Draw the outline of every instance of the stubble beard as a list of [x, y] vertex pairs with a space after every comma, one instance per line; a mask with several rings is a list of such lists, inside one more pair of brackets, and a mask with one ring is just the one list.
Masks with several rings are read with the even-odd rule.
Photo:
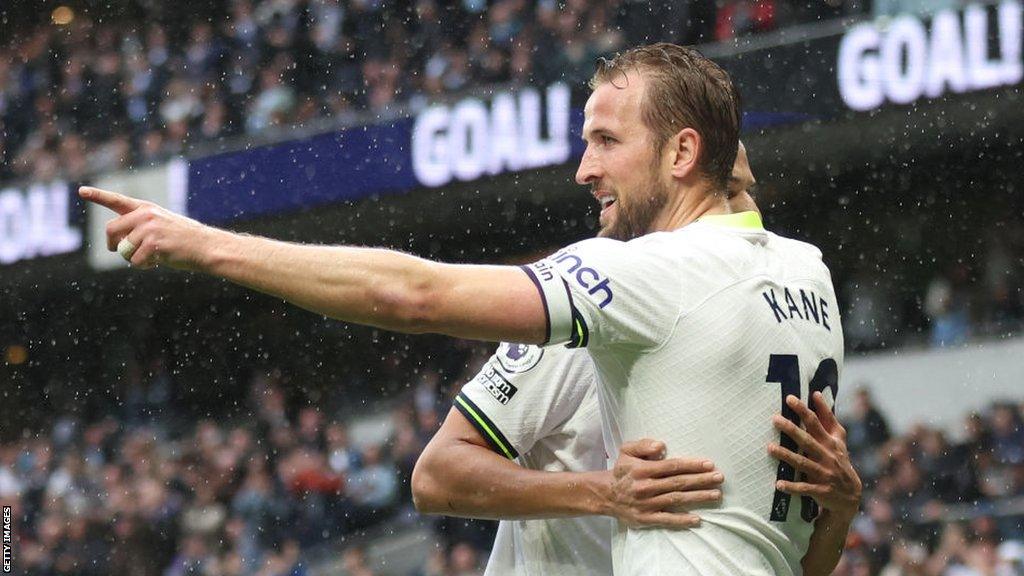
[[624, 201], [623, 197], [619, 196], [615, 204], [616, 215], [609, 224], [602, 226], [597, 235], [598, 237], [609, 238], [622, 241], [629, 241], [654, 231], [652, 227], [655, 220], [667, 203], [669, 191], [657, 178], [653, 178], [645, 185], [641, 186], [641, 190], [625, 197], [636, 199]]

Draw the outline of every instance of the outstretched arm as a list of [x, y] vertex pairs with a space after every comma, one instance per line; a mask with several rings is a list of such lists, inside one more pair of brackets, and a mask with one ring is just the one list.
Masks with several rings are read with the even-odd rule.
[[547, 336], [547, 321], [540, 295], [530, 278], [521, 269], [509, 266], [444, 265], [390, 250], [293, 244], [215, 229], [145, 201], [90, 187], [82, 187], [79, 194], [85, 199], [115, 211], [119, 215], [106, 226], [108, 249], [115, 251], [125, 238], [130, 244], [124, 253], [135, 267], [148, 268], [158, 264], [209, 274], [284, 299], [303, 308], [342, 320], [410, 333], [433, 332], [480, 340], [543, 343]]
[[842, 553], [849, 528], [860, 506], [862, 483], [851, 463], [846, 445], [846, 431], [837, 420], [820, 392], [813, 394], [814, 411], [793, 395], [787, 397], [787, 403], [799, 416], [804, 428], [799, 427], [778, 414], [773, 420], [775, 427], [795, 440], [800, 449], [799, 454], [775, 444], [769, 445], [769, 451], [775, 458], [787, 462], [804, 475], [801, 482], [778, 481], [778, 489], [791, 494], [812, 497], [822, 510], [816, 521], [808, 550], [801, 562], [806, 576], [827, 576], [834, 570]]
[[417, 461], [412, 480], [413, 497], [417, 509], [424, 513], [495, 519], [524, 519], [595, 515], [613, 516], [632, 526], [655, 526], [687, 528], [699, 525], [700, 520], [695, 514], [665, 511], [668, 507], [693, 505], [717, 501], [722, 496], [718, 487], [722, 481], [708, 461], [680, 459], [662, 460], [665, 445], [650, 439], [625, 444], [614, 469], [589, 472], [551, 472], [528, 469], [494, 452], [476, 429], [454, 408]]

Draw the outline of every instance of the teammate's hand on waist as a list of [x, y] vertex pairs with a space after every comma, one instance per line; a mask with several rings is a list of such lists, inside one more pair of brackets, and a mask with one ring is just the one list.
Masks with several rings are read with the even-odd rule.
[[781, 480], [777, 481], [777, 488], [787, 493], [810, 496], [823, 508], [837, 514], [852, 517], [859, 509], [862, 491], [862, 483], [851, 463], [846, 444], [846, 431], [837, 420], [820, 392], [813, 394], [814, 410], [810, 409], [802, 400], [791, 395], [786, 398], [788, 406], [793, 409], [800, 418], [803, 428], [779, 415], [772, 418], [774, 427], [792, 438], [800, 448], [798, 453], [773, 443], [769, 445], [769, 453], [777, 459], [791, 464], [801, 475], [796, 482]]
[[643, 439], [624, 443], [614, 467], [610, 471], [609, 514], [631, 527], [693, 528], [699, 526], [700, 518], [688, 509], [719, 501], [721, 496], [720, 486], [724, 479], [711, 462], [703, 459], [665, 458], [666, 449], [664, 443], [655, 440]]

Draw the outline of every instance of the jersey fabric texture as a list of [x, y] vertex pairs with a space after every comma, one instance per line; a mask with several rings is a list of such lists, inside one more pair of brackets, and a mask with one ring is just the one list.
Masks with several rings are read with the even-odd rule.
[[[603, 443], [593, 364], [585, 351], [556, 347], [548, 348], [506, 343], [501, 345], [477, 375], [464, 386], [454, 404], [499, 454], [516, 459], [522, 466], [536, 470], [581, 472], [605, 469], [607, 462]], [[485, 576], [514, 575], [518, 576], [549, 575], [590, 576], [612, 573], [611, 548], [613, 521], [608, 517], [591, 516], [574, 518], [500, 521]]]
[[817, 509], [812, 501], [775, 492], [775, 480], [792, 476], [793, 470], [768, 456], [767, 444], [786, 440], [770, 425], [773, 413], [788, 414], [782, 400], [788, 392], [807, 400], [811, 389], [819, 389], [833, 403], [844, 350], [837, 304], [830, 275], [816, 247], [764, 231], [755, 212], [702, 219], [672, 232], [655, 233], [627, 242], [599, 238], [579, 242], [525, 268], [543, 296], [549, 319], [549, 343], [587, 348], [596, 368], [608, 453], [616, 453], [624, 439], [655, 438], [666, 442], [669, 456], [711, 459], [726, 477], [721, 503], [697, 510], [703, 521], [698, 529], [679, 531], [617, 527], [612, 545], [615, 574], [629, 575], [780, 576], [801, 574], [800, 561], [807, 549]]

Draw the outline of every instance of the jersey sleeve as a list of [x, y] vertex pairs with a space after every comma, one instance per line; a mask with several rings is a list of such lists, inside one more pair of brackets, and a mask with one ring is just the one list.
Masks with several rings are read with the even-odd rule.
[[541, 294], [548, 320], [546, 344], [565, 344], [571, 348], [620, 344], [655, 347], [665, 340], [677, 320], [681, 304], [681, 278], [678, 264], [639, 243], [596, 238], [571, 245], [546, 258], [523, 267]]
[[589, 386], [594, 385], [594, 373], [590, 359], [585, 352], [558, 348], [547, 349], [530, 345], [503, 343], [475, 377], [464, 385], [454, 402], [455, 407], [479, 432], [496, 452], [512, 460], [527, 452], [540, 440], [558, 430], [582, 403]]

